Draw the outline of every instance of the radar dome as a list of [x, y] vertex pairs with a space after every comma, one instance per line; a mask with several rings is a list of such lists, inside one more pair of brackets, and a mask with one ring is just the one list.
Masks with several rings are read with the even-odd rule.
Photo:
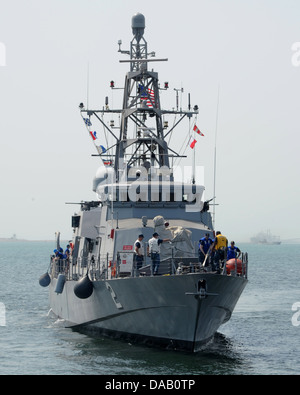
[[143, 36], [145, 25], [145, 16], [140, 13], [136, 13], [132, 18], [132, 30], [134, 35], [136, 35], [138, 32], [142, 34]]
[[140, 13], [136, 13], [132, 18], [132, 28], [145, 28], [145, 19], [144, 15]]

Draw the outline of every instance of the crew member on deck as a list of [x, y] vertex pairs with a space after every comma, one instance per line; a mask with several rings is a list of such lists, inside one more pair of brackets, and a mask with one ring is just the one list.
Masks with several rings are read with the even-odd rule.
[[58, 270], [58, 273], [62, 273], [63, 271], [63, 265], [64, 261], [63, 261], [65, 257], [63, 253], [63, 249], [60, 247], [59, 249], [55, 249], [54, 252], [55, 253], [54, 260], [56, 262], [56, 266]]
[[69, 259], [70, 255], [70, 247], [69, 243], [66, 247], [66, 249], [64, 253], [65, 254], [65, 258], [68, 259]]
[[226, 258], [226, 254], [228, 243], [228, 242], [227, 238], [223, 235], [222, 235], [220, 231], [216, 231], [216, 237], [214, 241], [213, 247], [215, 251], [215, 256], [214, 258], [215, 262], [215, 266], [213, 269], [219, 270], [220, 268], [220, 262], [224, 261]]
[[[199, 240], [199, 251], [198, 249], [199, 257], [199, 263], [203, 263], [205, 259], [206, 254], [209, 254], [211, 251], [213, 243], [213, 240], [209, 237], [209, 233], [206, 233], [204, 237]], [[205, 266], [208, 266], [209, 264], [208, 258], [207, 260], [206, 258]]]
[[134, 261], [136, 264], [136, 268], [137, 270], [141, 268], [143, 266], [144, 262], [144, 247], [143, 243], [144, 235], [142, 234], [140, 234], [134, 244]]
[[160, 239], [158, 238], [159, 236], [157, 232], [153, 233], [153, 236], [148, 242], [147, 254], [151, 256], [152, 264], [152, 269], [153, 275], [157, 275], [160, 263], [160, 246], [163, 242], [172, 241], [169, 239]]
[[240, 257], [241, 253], [240, 249], [239, 248], [235, 246], [235, 242], [233, 241], [231, 241], [231, 245], [228, 247], [227, 254], [227, 260], [233, 259], [236, 258], [238, 259]]

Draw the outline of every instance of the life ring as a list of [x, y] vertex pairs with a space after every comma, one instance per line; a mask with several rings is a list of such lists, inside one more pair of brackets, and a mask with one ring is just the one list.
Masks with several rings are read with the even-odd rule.
[[226, 266], [227, 274], [231, 274], [231, 271], [235, 272], [235, 266], [236, 268], [237, 274], [242, 274], [242, 261], [240, 259], [236, 259], [234, 258], [232, 259], [231, 259], [226, 262]]

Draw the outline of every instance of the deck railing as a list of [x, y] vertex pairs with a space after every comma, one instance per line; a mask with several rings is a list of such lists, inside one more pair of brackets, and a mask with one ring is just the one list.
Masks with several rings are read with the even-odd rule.
[[[69, 259], [56, 259], [52, 256], [50, 262], [51, 266], [50, 270], [51, 276], [57, 278], [59, 274], [64, 274], [67, 280], [77, 280], [89, 273], [91, 280], [105, 280], [115, 278], [130, 277], [149, 276], [153, 275], [151, 259], [147, 257], [142, 267], [138, 269], [135, 261], [132, 256], [132, 264], [127, 272], [123, 270], [119, 252], [115, 260], [111, 255], [107, 254], [101, 255], [97, 260], [93, 257], [87, 258], [80, 257], [75, 260]], [[204, 266], [198, 262], [198, 257], [180, 257], [175, 256], [160, 261], [159, 272], [160, 275], [176, 275], [192, 273], [209, 272], [214, 273], [215, 269], [212, 265]], [[246, 252], [241, 254], [240, 260], [235, 259], [235, 265], [231, 265], [230, 270], [226, 265], [226, 261], [221, 265], [221, 269], [217, 272], [224, 275], [248, 277], [248, 253]]]
[[[148, 256], [140, 269], [138, 269], [132, 255], [132, 265], [130, 265], [128, 271], [123, 270], [119, 252], [117, 252], [117, 259], [113, 259], [113, 255], [103, 254], [97, 259], [93, 256], [89, 258], [85, 257], [78, 257], [76, 260], [71, 257], [68, 259], [55, 259], [52, 255], [50, 259], [50, 272], [51, 276], [57, 278], [59, 274], [64, 274], [67, 280], [77, 280], [89, 273], [91, 280], [103, 280], [115, 278], [129, 277], [148, 276], [153, 275], [151, 260]], [[198, 257], [182, 257], [174, 256], [160, 261], [159, 275], [178, 275], [201, 272], [215, 272], [214, 268], [211, 264], [204, 266], [198, 261]], [[241, 254], [240, 259], [235, 258], [235, 265], [231, 265], [230, 270], [226, 265], [227, 261], [221, 262], [221, 267], [218, 273], [225, 275], [248, 277], [248, 253], [246, 252]]]

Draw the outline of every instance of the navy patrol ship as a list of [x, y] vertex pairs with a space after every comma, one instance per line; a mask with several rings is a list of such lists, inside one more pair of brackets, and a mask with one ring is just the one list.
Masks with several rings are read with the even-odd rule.
[[[110, 109], [107, 97], [103, 109], [91, 110], [80, 104], [80, 114], [96, 148], [101, 163], [93, 182], [93, 189], [98, 197], [93, 201], [81, 201], [79, 212], [72, 216], [73, 239], [70, 243], [70, 256], [51, 256], [49, 269], [40, 279], [40, 284], [50, 288], [50, 306], [55, 315], [65, 320], [66, 326], [76, 329], [94, 329], [102, 335], [173, 349], [196, 352], [211, 339], [222, 324], [229, 320], [236, 304], [247, 283], [247, 253], [243, 254], [242, 260], [229, 268], [224, 263], [224, 269], [216, 271], [211, 267], [198, 262], [198, 241], [207, 233], [214, 237], [213, 225], [208, 201], [203, 201], [204, 186], [197, 184], [193, 176], [191, 183], [175, 180], [173, 162], [182, 156], [169, 146], [166, 138], [175, 136], [175, 131], [186, 119], [190, 129], [183, 127], [187, 135], [199, 132], [194, 122], [199, 107], [190, 105], [190, 94], [187, 110], [178, 107], [171, 110], [162, 109], [160, 101], [160, 92], [168, 88], [167, 82], [161, 88], [157, 73], [149, 69], [150, 62], [159, 62], [168, 60], [154, 58], [152, 53], [148, 53], [147, 43], [144, 37], [145, 17], [138, 13], [132, 17], [133, 38], [128, 51], [122, 50], [119, 40], [119, 52], [130, 57], [119, 61], [129, 63], [130, 72], [126, 73], [122, 109]], [[159, 273], [153, 273], [151, 259], [147, 253], [147, 242], [154, 234], [158, 233], [160, 239], [169, 240], [161, 244]], [[138, 268], [135, 256], [135, 241], [141, 233], [144, 237], [141, 242], [144, 252], [142, 263]], [[99, 145], [94, 125], [95, 121], [102, 127], [101, 141], [111, 141], [110, 146]], [[112, 114], [116, 114], [120, 121], [117, 127], [112, 120]], [[57, 239], [57, 250], [61, 249], [58, 232]], [[170, 117], [175, 117], [175, 121], [169, 126]], [[109, 88], [116, 89], [113, 80]]]

